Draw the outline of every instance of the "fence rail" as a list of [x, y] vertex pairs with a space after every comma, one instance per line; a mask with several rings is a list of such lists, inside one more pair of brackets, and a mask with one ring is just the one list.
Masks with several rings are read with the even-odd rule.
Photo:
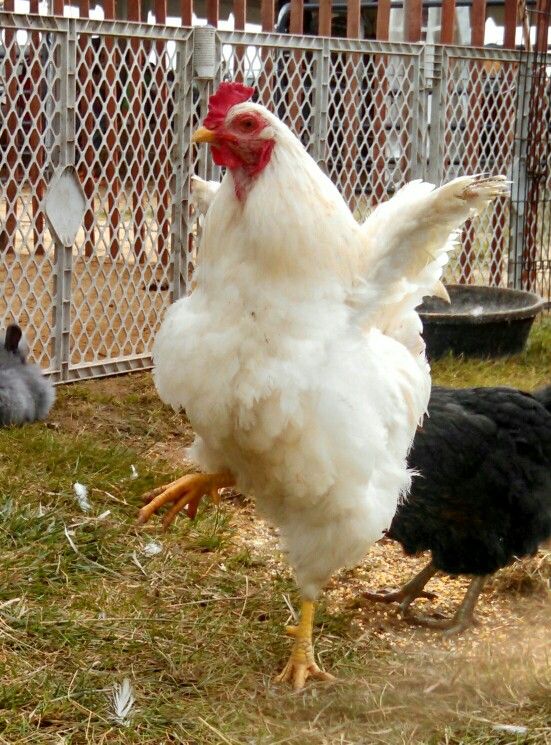
[[[462, 172], [504, 172], [520, 184], [534, 178], [527, 166], [527, 151], [518, 135], [530, 114], [527, 94], [534, 74], [528, 54], [502, 49], [482, 49], [215, 30], [182, 28], [123, 22], [0, 13], [0, 283], [0, 325], [15, 319], [25, 326], [37, 361], [59, 382], [149, 367], [151, 342], [168, 304], [186, 292], [193, 264], [195, 245], [194, 217], [190, 214], [189, 187], [192, 172], [213, 179], [220, 175], [206, 151], [191, 144], [191, 131], [205, 113], [208, 97], [221, 79], [238, 79], [254, 85], [259, 99], [285, 121], [335, 182], [359, 219], [411, 178], [425, 178], [440, 183]], [[518, 218], [524, 202], [501, 200], [463, 233], [461, 250], [450, 264], [448, 279], [499, 285], [509, 282], [549, 292], [550, 259], [548, 245], [539, 245], [536, 231], [529, 251], [541, 254], [529, 272], [522, 271], [524, 230]], [[543, 205], [549, 192], [546, 184], [537, 194]], [[198, 48], [208, 69], [197, 70]]]

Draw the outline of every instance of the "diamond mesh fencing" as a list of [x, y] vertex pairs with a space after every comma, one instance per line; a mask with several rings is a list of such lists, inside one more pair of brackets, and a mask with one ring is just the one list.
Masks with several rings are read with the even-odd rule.
[[[419, 115], [422, 108], [421, 85], [421, 69], [422, 49], [419, 45], [359, 43], [336, 40], [309, 39], [309, 48], [295, 47], [296, 37], [275, 37], [276, 45], [253, 35], [233, 32], [220, 32], [223, 49], [223, 79], [240, 81], [255, 86], [258, 100], [275, 113], [301, 140], [304, 146], [338, 187], [358, 219], [365, 219], [374, 205], [387, 198], [408, 180], [422, 175], [421, 153], [423, 132], [419, 127]], [[388, 51], [387, 55], [380, 53], [381, 47]]]
[[[519, 65], [516, 60], [500, 58], [501, 50], [496, 50], [490, 58], [464, 57], [464, 50], [443, 50], [442, 59], [441, 97], [431, 123], [431, 137], [435, 135], [435, 146], [431, 153], [436, 167], [431, 170], [435, 183], [446, 182], [459, 175], [485, 173], [493, 175], [506, 174], [511, 178], [513, 169], [514, 141], [518, 93], [517, 89]], [[450, 281], [500, 286], [508, 283], [509, 229], [510, 218], [508, 197], [497, 200], [480, 215], [468, 223], [462, 233], [460, 250], [454, 254], [448, 267], [446, 280]]]
[[510, 279], [516, 285], [535, 292], [551, 301], [551, 149], [549, 145], [549, 123], [551, 108], [551, 61], [546, 52], [538, 52], [525, 60], [519, 80], [519, 97], [517, 123], [515, 134], [515, 160], [519, 165], [513, 176], [511, 208], [511, 234], [517, 249], [511, 257]]
[[158, 327], [172, 279], [170, 260], [170, 231], [174, 201], [170, 157], [174, 128], [174, 88], [175, 48], [169, 49], [167, 42], [81, 34], [77, 48], [77, 74], [80, 84], [77, 91], [76, 165], [86, 197], [83, 227], [76, 239], [73, 260], [71, 331], [71, 366], [124, 357], [148, 356], [151, 338]]
[[328, 119], [330, 123], [327, 137], [326, 160], [329, 175], [338, 187], [359, 220], [365, 219], [374, 205], [387, 198], [407, 181], [420, 173], [414, 158], [417, 145], [414, 119], [416, 110], [412, 103], [418, 89], [419, 57], [411, 55], [363, 55], [342, 52], [331, 54]]
[[41, 208], [46, 186], [45, 164], [59, 164], [61, 143], [62, 44], [60, 38], [42, 31], [23, 31], [12, 28], [4, 31], [0, 47], [0, 97], [2, 113], [0, 121], [0, 281], [2, 288], [0, 296], [0, 319], [15, 318], [25, 327], [36, 361], [48, 370], [53, 370], [55, 353], [54, 344], [56, 319], [55, 292], [55, 255], [52, 250], [53, 239]]
[[[239, 80], [255, 87], [255, 96], [287, 124], [338, 187], [359, 220], [411, 178], [425, 178], [438, 183], [463, 173], [505, 173], [522, 183], [522, 163], [542, 161], [543, 155], [515, 132], [526, 125], [528, 104], [519, 107], [519, 87], [526, 64], [516, 52], [224, 31], [210, 32], [213, 46], [199, 65], [196, 41], [206, 30], [0, 13], [0, 282], [0, 326], [15, 320], [24, 327], [35, 359], [59, 381], [116, 373], [150, 366], [151, 343], [168, 305], [189, 290], [201, 226], [190, 206], [190, 174], [217, 180], [222, 173], [212, 162], [207, 148], [191, 145], [191, 132], [206, 113], [209, 96], [221, 80]], [[461, 249], [450, 264], [447, 280], [493, 284], [523, 284], [549, 291], [548, 209], [522, 214], [522, 226], [517, 226], [523, 200], [498, 202], [463, 232]], [[542, 87], [545, 104], [539, 120], [548, 121], [549, 101], [547, 82]], [[539, 196], [548, 195], [551, 184], [538, 180]]]
[[[151, 342], [169, 303], [184, 292], [189, 274], [187, 264], [189, 153], [191, 86], [189, 31], [163, 30], [163, 34], [148, 26], [137, 27], [129, 37], [125, 25], [40, 17], [4, 30], [0, 43], [2, 117], [0, 127], [2, 154], [0, 205], [2, 224], [0, 235], [2, 294], [0, 298], [0, 324], [16, 321], [23, 326], [35, 360], [61, 381], [150, 366]], [[71, 215], [77, 228], [71, 237], [62, 234]]]

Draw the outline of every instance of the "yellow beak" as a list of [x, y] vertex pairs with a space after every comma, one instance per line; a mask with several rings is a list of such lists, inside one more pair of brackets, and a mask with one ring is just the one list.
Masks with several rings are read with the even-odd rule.
[[205, 127], [199, 127], [192, 136], [192, 143], [209, 143], [213, 142], [216, 138], [215, 133]]

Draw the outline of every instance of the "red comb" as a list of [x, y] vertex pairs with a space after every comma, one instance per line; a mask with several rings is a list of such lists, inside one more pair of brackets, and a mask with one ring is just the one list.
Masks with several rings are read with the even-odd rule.
[[223, 123], [230, 108], [238, 104], [250, 100], [254, 92], [253, 88], [237, 82], [222, 82], [216, 92], [210, 98], [208, 104], [208, 113], [204, 121], [204, 126], [208, 129], [212, 130], [217, 128]]

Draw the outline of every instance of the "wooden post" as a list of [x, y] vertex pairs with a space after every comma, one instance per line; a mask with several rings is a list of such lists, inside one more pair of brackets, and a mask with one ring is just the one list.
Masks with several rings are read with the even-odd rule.
[[191, 27], [193, 24], [193, 0], [181, 0], [180, 8], [181, 22], [183, 26]]
[[319, 36], [327, 37], [331, 36], [332, 16], [332, 0], [320, 0], [319, 7], [318, 32]]
[[[83, 162], [80, 176], [86, 199], [88, 203], [84, 215], [84, 230], [85, 234], [84, 251], [86, 257], [91, 257], [94, 252], [95, 241], [94, 220], [94, 195], [95, 191], [94, 176], [94, 155], [93, 138], [95, 126], [95, 119], [93, 111], [93, 85], [89, 77], [93, 69], [93, 55], [90, 46], [92, 36], [83, 34], [79, 37], [79, 48], [80, 52], [78, 68], [78, 77], [80, 90], [79, 105], [80, 120], [78, 138], [80, 154]], [[81, 18], [89, 18], [89, 0], [79, 0], [79, 14]]]
[[303, 0], [291, 0], [290, 27], [290, 34], [303, 34], [304, 1]]
[[421, 40], [422, 16], [422, 0], [404, 0], [403, 10], [404, 14], [404, 40], [410, 42], [417, 42]]
[[471, 46], [484, 46], [484, 37], [486, 17], [486, 0], [472, 0], [471, 15]]
[[356, 39], [360, 38], [361, 10], [360, 0], [347, 0], [347, 37], [351, 39]]
[[[237, 45], [235, 49], [236, 69], [235, 79], [246, 84], [247, 72], [247, 65], [246, 50], [243, 45]], [[233, 0], [234, 29], [242, 31], [245, 30], [246, 16], [246, 0]]]
[[261, 0], [261, 19], [262, 31], [267, 32], [271, 32], [274, 30], [275, 10], [275, 0]]
[[455, 28], [455, 15], [456, 5], [455, 0], [442, 0], [441, 17], [441, 25], [440, 44], [454, 44]]
[[207, 10], [207, 23], [217, 28], [219, 20], [219, 0], [206, 0]]
[[391, 0], [379, 0], [377, 5], [376, 28], [376, 38], [380, 41], [388, 41], [389, 37], [390, 20]]
[[551, 4], [550, 0], [537, 0], [536, 19], [536, 41], [535, 50], [537, 54], [546, 54], [547, 50], [547, 44], [549, 24], [551, 9]]
[[517, 15], [517, 8], [518, 0], [505, 0], [504, 13], [504, 39], [503, 46], [507, 49], [515, 49], [516, 39]]
[[245, 30], [246, 20], [246, 0], [233, 0], [234, 26], [235, 30]]

